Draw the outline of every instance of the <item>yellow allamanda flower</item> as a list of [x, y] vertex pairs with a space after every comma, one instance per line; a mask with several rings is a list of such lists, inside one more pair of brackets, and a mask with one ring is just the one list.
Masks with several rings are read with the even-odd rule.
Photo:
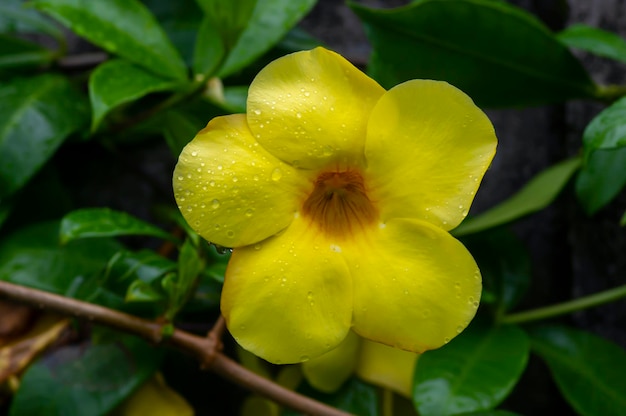
[[351, 330], [364, 338], [417, 353], [440, 347], [464, 329], [477, 311], [481, 290], [481, 275], [470, 253], [447, 232], [457, 226], [466, 215], [484, 173], [494, 155], [497, 140], [491, 122], [466, 94], [442, 81], [410, 80], [387, 91], [336, 53], [320, 48], [281, 57], [263, 68], [248, 88], [247, 113], [214, 118], [183, 150], [173, 175], [174, 193], [181, 212], [192, 227], [208, 241], [234, 249], [226, 273], [220, 306], [229, 330], [240, 345], [272, 363], [304, 362], [335, 348]]

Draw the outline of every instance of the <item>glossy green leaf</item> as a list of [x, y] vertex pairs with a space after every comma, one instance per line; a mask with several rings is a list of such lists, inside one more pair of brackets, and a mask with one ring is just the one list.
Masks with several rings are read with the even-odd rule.
[[179, 83], [170, 79], [165, 79], [150, 72], [125, 60], [117, 59], [108, 61], [98, 66], [91, 74], [89, 81], [89, 95], [93, 112], [91, 127], [92, 131], [96, 130], [106, 115], [120, 105], [134, 101], [151, 93], [174, 89]]
[[204, 260], [200, 258], [198, 250], [190, 239], [187, 239], [182, 246], [179, 253], [178, 266], [178, 273], [170, 275], [162, 281], [162, 285], [169, 296], [169, 306], [166, 315], [171, 321], [176, 314], [184, 305], [194, 287], [194, 285], [205, 265]]
[[611, 201], [622, 189], [626, 183], [626, 147], [607, 150], [599, 150], [594, 152], [589, 155], [577, 177], [576, 182], [576, 193], [579, 201], [588, 214], [593, 214]]
[[66, 416], [107, 415], [156, 371], [161, 362], [162, 352], [143, 341], [131, 336], [117, 335], [114, 342], [95, 344], [66, 346], [47, 355], [28, 369], [21, 380], [20, 387], [13, 400], [9, 416], [35, 415], [61, 415]]
[[294, 52], [304, 50], [314, 49], [316, 47], [325, 45], [322, 42], [301, 28], [296, 26], [287, 33], [279, 43], [277, 46], [282, 49]]
[[165, 293], [159, 290], [153, 286], [145, 282], [140, 280], [136, 280], [129, 286], [125, 298], [125, 302], [157, 302], [161, 301], [165, 299]]
[[626, 40], [614, 33], [597, 28], [582, 24], [575, 24], [565, 29], [557, 35], [557, 39], [569, 47], [587, 51], [599, 56], [605, 57], [626, 63]]
[[511, 197], [492, 208], [477, 216], [468, 218], [452, 232], [456, 236], [462, 236], [492, 228], [512, 221], [543, 209], [549, 205], [557, 196], [575, 172], [579, 169], [581, 162], [579, 158], [574, 158], [559, 163], [543, 171], [533, 178], [519, 191]]
[[626, 372], [626, 351], [618, 346], [608, 341], [590, 333], [562, 326], [545, 326], [531, 330], [531, 340], [533, 350], [546, 361], [559, 388], [565, 398], [580, 415], [589, 416], [620, 416], [626, 414], [626, 384], [623, 379]]
[[527, 334], [516, 326], [486, 327], [475, 321], [462, 333], [442, 348], [424, 353], [420, 358], [416, 368], [413, 399], [417, 410], [421, 416], [449, 415], [467, 412], [492, 409], [502, 401], [512, 390], [525, 368], [528, 359], [529, 345]]
[[198, 31], [197, 37], [195, 42], [193, 60], [193, 69], [195, 74], [201, 74], [205, 76], [213, 74], [220, 65], [225, 54], [225, 47], [219, 32], [212, 19], [205, 17], [202, 22]]
[[99, 1], [75, 0], [36, 0], [32, 3], [39, 9], [53, 17], [82, 37], [99, 46], [109, 52], [121, 56], [154, 73], [167, 77], [178, 79], [185, 79], [187, 75], [186, 67], [178, 52], [171, 43], [154, 17], [146, 7], [137, 0], [109, 0], [105, 2]]
[[55, 222], [34, 225], [20, 230], [0, 241], [0, 279], [14, 283], [64, 295], [77, 296], [83, 298], [89, 297], [94, 293], [87, 293], [78, 287], [85, 281], [93, 277], [105, 267], [108, 261], [122, 247], [112, 239], [102, 239], [77, 242], [72, 242], [63, 246], [59, 245], [58, 238], [59, 224]]
[[144, 235], [156, 237], [177, 242], [176, 238], [157, 227], [136, 218], [124, 212], [115, 211], [108, 208], [88, 208], [74, 211], [68, 214], [62, 219], [59, 236], [62, 243], [66, 243], [73, 240], [86, 238], [119, 236], [130, 235]]
[[583, 134], [583, 144], [587, 155], [595, 150], [612, 149], [626, 146], [626, 96], [607, 108], [597, 115], [589, 124], [586, 128]]
[[52, 36], [59, 41], [63, 42], [64, 38], [63, 34], [57, 26], [46, 17], [31, 7], [31, 5], [21, 0], [3, 0], [0, 4], [0, 32], [8, 33], [17, 32], [40, 32], [48, 34]]
[[302, 17], [308, 13], [315, 3], [315, 0], [266, 0], [258, 1], [246, 26], [238, 37], [236, 42], [229, 51], [226, 60], [217, 74], [221, 77], [225, 77], [243, 68], [265, 53], [283, 37]]
[[55, 55], [50, 51], [34, 43], [20, 39], [0, 34], [0, 70], [32, 66], [42, 66], [51, 62]]
[[149, 286], [156, 286], [156, 282], [166, 274], [176, 269], [176, 263], [150, 250], [143, 250], [135, 252], [125, 250], [115, 254], [108, 263], [102, 279], [107, 288], [122, 296], [128, 296], [129, 287], [137, 281]]
[[69, 135], [86, 124], [88, 113], [86, 101], [69, 83], [64, 77], [53, 75], [41, 75], [33, 77], [0, 82], [0, 198], [5, 197], [22, 187], [44, 164]]
[[511, 232], [501, 227], [484, 233], [474, 234], [462, 239], [464, 244], [472, 254], [478, 265], [482, 275], [484, 290], [488, 291], [495, 296], [496, 309], [498, 313], [502, 313], [515, 307], [526, 293], [530, 283], [531, 271], [531, 260], [527, 250], [519, 239]]
[[195, 0], [203, 10], [208, 21], [214, 26], [216, 33], [219, 33], [224, 46], [226, 50], [231, 50], [248, 23], [258, 2], [257, 0], [240, 0], [236, 2], [227, 2], [219, 0]]
[[492, 107], [531, 105], [560, 102], [573, 98], [593, 97], [596, 91], [595, 86], [579, 62], [561, 42], [534, 16], [507, 3], [488, 0], [423, 0], [401, 8], [384, 10], [367, 8], [354, 3], [349, 4], [364, 23], [373, 51], [368, 69], [370, 74], [385, 87], [389, 88], [407, 80], [418, 78], [445, 80], [466, 92], [481, 106]]

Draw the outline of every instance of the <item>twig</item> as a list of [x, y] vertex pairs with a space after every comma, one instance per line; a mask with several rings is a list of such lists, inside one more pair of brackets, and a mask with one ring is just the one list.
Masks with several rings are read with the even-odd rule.
[[223, 319], [219, 319], [207, 337], [203, 337], [176, 329], [169, 338], [164, 340], [161, 334], [161, 325], [154, 322], [96, 305], [46, 292], [6, 282], [0, 280], [0, 297], [4, 297], [92, 321], [139, 336], [152, 342], [158, 344], [164, 341], [181, 350], [191, 353], [198, 358], [204, 368], [208, 369], [235, 383], [267, 397], [278, 403], [309, 415], [332, 416], [347, 416], [348, 414], [285, 388], [246, 369], [220, 352], [221, 344], [219, 340], [224, 329]]

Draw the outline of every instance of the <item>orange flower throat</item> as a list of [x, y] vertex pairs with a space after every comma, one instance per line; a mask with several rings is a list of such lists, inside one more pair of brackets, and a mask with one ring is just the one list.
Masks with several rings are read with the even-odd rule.
[[378, 211], [367, 194], [363, 178], [358, 172], [352, 171], [342, 172], [322, 172], [315, 181], [313, 190], [304, 203], [302, 209], [303, 214], [308, 217], [326, 233], [338, 237], [351, 235], [376, 222], [379, 217]]

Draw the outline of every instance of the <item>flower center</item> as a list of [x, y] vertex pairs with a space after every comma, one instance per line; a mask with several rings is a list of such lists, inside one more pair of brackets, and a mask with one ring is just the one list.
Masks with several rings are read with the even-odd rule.
[[350, 171], [342, 172], [322, 172], [315, 181], [314, 188], [312, 192], [303, 204], [302, 212], [321, 228], [325, 233], [340, 237], [350, 235], [375, 222], [379, 216], [378, 212], [372, 201], [368, 198], [363, 178], [358, 172]]

